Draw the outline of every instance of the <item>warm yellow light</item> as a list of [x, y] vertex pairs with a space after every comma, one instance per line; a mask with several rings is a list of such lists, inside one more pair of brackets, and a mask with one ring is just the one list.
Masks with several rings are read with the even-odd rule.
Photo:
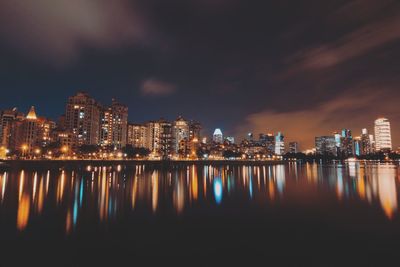
[[62, 152], [66, 153], [68, 151], [68, 147], [66, 146], [64, 146], [61, 148]]
[[21, 146], [23, 147], [21, 147], [23, 151], [25, 151], [29, 148], [28, 147], [25, 143], [24, 145]]
[[41, 150], [40, 149], [36, 149], [35, 152], [35, 154], [40, 154], [41, 152]]

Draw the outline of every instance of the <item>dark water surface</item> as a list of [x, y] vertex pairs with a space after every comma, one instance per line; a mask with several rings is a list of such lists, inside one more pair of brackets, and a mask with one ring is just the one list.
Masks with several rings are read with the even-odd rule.
[[398, 167], [394, 165], [366, 165], [357, 163], [350, 165], [326, 165], [289, 163], [285, 165], [250, 166], [184, 166], [168, 169], [155, 169], [145, 165], [92, 167], [82, 169], [30, 170], [16, 169], [0, 173], [0, 266], [233, 266], [400, 266], [400, 224], [398, 192], [400, 179]]

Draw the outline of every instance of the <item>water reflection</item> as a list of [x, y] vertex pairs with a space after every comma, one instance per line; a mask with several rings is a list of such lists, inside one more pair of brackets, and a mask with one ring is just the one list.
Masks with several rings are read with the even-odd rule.
[[19, 231], [25, 231], [32, 218], [39, 218], [45, 210], [49, 210], [63, 215], [66, 233], [71, 233], [78, 227], [81, 221], [85, 223], [92, 222], [105, 223], [135, 212], [147, 212], [155, 216], [161, 212], [172, 212], [179, 215], [192, 208], [213, 206], [223, 208], [225, 203], [244, 201], [251, 204], [262, 205], [273, 202], [295, 202], [299, 199], [307, 199], [311, 193], [323, 196], [329, 195], [335, 197], [337, 201], [348, 205], [355, 199], [372, 207], [379, 206], [383, 214], [389, 219], [394, 219], [398, 210], [398, 167], [393, 165], [364, 165], [360, 164], [325, 166], [314, 164], [301, 165], [293, 163], [286, 165], [275, 165], [258, 167], [252, 166], [195, 166], [177, 167], [170, 170], [159, 170], [140, 165], [128, 168], [124, 166], [112, 167], [88, 167], [81, 170], [31, 171], [23, 170], [0, 173], [0, 210], [14, 211], [6, 214], [16, 214], [14, 218], [16, 227]]

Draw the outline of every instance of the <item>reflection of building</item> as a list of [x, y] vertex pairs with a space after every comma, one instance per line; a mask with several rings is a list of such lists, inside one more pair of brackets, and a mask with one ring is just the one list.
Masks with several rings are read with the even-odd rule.
[[278, 132], [275, 136], [275, 153], [276, 155], [280, 155], [284, 154], [285, 150], [284, 137], [282, 133], [280, 132]]
[[216, 128], [213, 134], [213, 141], [216, 143], [221, 143], [219, 144], [223, 143], [223, 136], [222, 132], [220, 128]]
[[336, 141], [334, 136], [321, 136], [315, 138], [316, 153], [320, 155], [332, 155], [337, 156]]
[[377, 177], [374, 178], [378, 180], [378, 190], [380, 202], [383, 209], [388, 218], [391, 219], [396, 211], [398, 207], [397, 200], [397, 195], [395, 179], [396, 175], [395, 169], [391, 168], [380, 167], [378, 170]]
[[66, 107], [66, 113], [65, 122], [67, 130], [71, 131], [76, 135], [77, 139], [79, 145], [96, 145], [99, 143], [100, 115], [100, 106], [95, 100], [85, 93], [80, 92], [75, 95], [69, 98]]
[[391, 131], [390, 123], [388, 119], [384, 118], [380, 118], [376, 120], [375, 121], [375, 147], [377, 151], [388, 151], [392, 150]]

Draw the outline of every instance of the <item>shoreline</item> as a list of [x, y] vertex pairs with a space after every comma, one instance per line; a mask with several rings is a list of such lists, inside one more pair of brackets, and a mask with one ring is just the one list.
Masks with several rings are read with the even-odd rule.
[[146, 160], [93, 160], [85, 160], [79, 159], [81, 160], [0, 160], [0, 169], [21, 168], [69, 168], [67, 167], [76, 168], [85, 168], [89, 166], [97, 167], [102, 166], [115, 166], [122, 165], [127, 168], [140, 165], [144, 165], [155, 168], [167, 168], [182, 167], [192, 165], [204, 166], [209, 165], [215, 166], [230, 165], [241, 165], [260, 166], [264, 166], [284, 164], [297, 161], [293, 160], [268, 160], [263, 161], [261, 160], [257, 161], [247, 160]]

